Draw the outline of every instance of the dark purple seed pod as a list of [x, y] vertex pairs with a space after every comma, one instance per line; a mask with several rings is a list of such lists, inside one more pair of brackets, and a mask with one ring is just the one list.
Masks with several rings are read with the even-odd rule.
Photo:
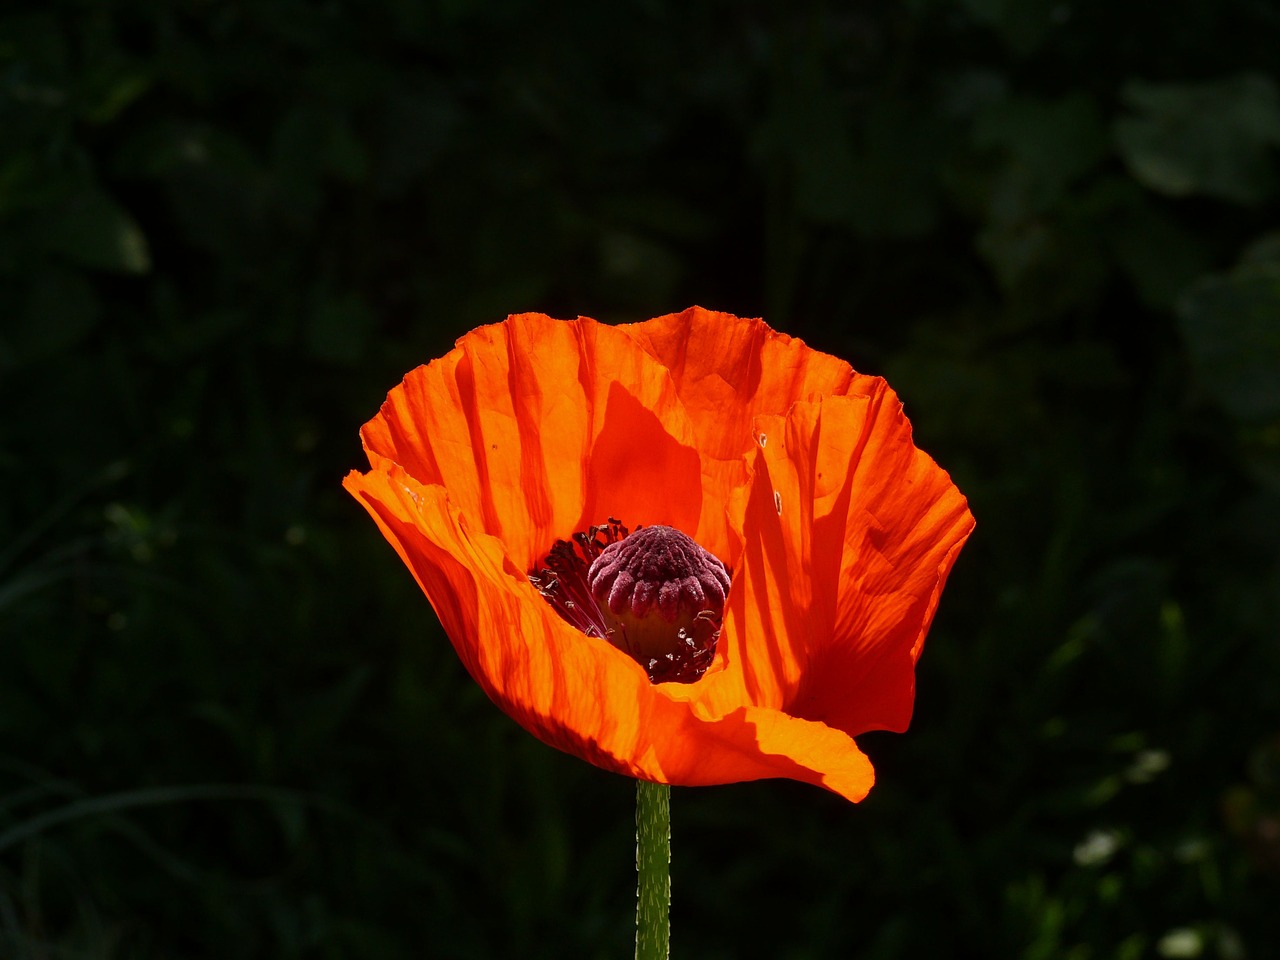
[[588, 569], [588, 581], [593, 597], [615, 615], [646, 616], [654, 608], [668, 622], [706, 610], [712, 611], [718, 619], [722, 615], [731, 579], [723, 563], [688, 536], [672, 527], [656, 525], [639, 529], [626, 538], [606, 546]]

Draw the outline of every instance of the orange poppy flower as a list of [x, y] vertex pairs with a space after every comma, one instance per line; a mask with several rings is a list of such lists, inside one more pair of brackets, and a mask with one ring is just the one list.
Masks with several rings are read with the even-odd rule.
[[754, 320], [695, 309], [619, 327], [526, 314], [470, 332], [446, 356], [410, 372], [361, 432], [371, 471], [348, 474], [343, 485], [362, 503], [415, 576], [470, 674], [498, 706], [539, 739], [606, 769], [661, 783], [699, 786], [783, 776], [819, 785], [857, 802], [867, 794], [875, 774], [852, 737], [871, 730], [905, 731], [914, 699], [914, 668], [950, 568], [974, 524], [966, 502], [944, 471], [913, 445], [910, 426], [888, 384]]

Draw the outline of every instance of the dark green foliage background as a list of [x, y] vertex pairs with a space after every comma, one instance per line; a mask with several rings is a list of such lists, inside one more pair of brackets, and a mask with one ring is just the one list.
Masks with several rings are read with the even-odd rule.
[[920, 669], [916, 720], [907, 736], [865, 736], [881, 782], [861, 806], [785, 781], [673, 792], [675, 956], [707, 958], [1256, 958], [1280, 956], [1280, 72], [1280, 8], [1265, 0], [1151, 4], [1057, 0], [569, 5], [461, 0], [61, 0], [3, 6], [0, 24], [0, 958], [623, 957], [632, 949], [632, 784], [541, 746], [489, 704], [465, 675], [409, 575], [338, 481], [362, 460], [356, 432], [402, 375], [472, 327], [524, 309], [632, 321], [698, 304], [754, 316], [893, 381], [926, 447], [969, 494], [979, 525], [952, 578]]

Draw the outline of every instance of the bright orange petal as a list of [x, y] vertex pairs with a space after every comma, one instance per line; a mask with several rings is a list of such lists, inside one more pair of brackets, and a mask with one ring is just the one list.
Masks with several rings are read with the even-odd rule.
[[[389, 395], [380, 412], [361, 432], [372, 463], [385, 459], [398, 464], [422, 483], [443, 485], [460, 511], [502, 542], [518, 567], [533, 570], [555, 540], [615, 515], [629, 525], [665, 523], [687, 531], [697, 530], [703, 509], [700, 458], [691, 427], [665, 370], [618, 330], [585, 318], [568, 323], [529, 313], [469, 333], [446, 357], [411, 372]], [[713, 502], [706, 509], [723, 514], [723, 507]]]
[[679, 313], [619, 327], [667, 370], [682, 406], [690, 420], [702, 458], [704, 485], [723, 492], [721, 500], [732, 505], [728, 522], [715, 511], [704, 511], [697, 540], [727, 562], [735, 563], [741, 531], [734, 528], [732, 517], [740, 514], [750, 476], [748, 466], [754, 440], [753, 425], [756, 416], [785, 414], [796, 400], [865, 391], [873, 378], [856, 373], [847, 362], [808, 347], [800, 340], [773, 330], [760, 319], [743, 318], [694, 306]]
[[[469, 672], [501, 708], [543, 741], [611, 770], [663, 782], [694, 785], [783, 776], [814, 783], [857, 801], [869, 790], [874, 774], [850, 737], [869, 728], [904, 728], [910, 714], [915, 663], [947, 572], [972, 524], [964, 501], [941, 470], [914, 447], [899, 404], [887, 386], [756, 322], [696, 309], [621, 329], [527, 314], [467, 334], [449, 355], [409, 374], [362, 432], [373, 470], [344, 480], [413, 572]], [[684, 530], [736, 569], [715, 665], [696, 684], [651, 684], [641, 667], [606, 641], [577, 632], [545, 602], [526, 577], [555, 541], [611, 515], [630, 525], [666, 523]]]
[[763, 321], [692, 307], [682, 312], [620, 327], [667, 369], [692, 424], [700, 451], [719, 460], [739, 460], [751, 452], [753, 437], [753, 418], [760, 415], [782, 415], [798, 400], [864, 391], [873, 378], [856, 373], [847, 362], [808, 347], [800, 340], [770, 329]]
[[853, 735], [873, 729], [904, 730], [909, 722], [914, 694], [914, 668], [948, 571], [974, 524], [966, 503], [945, 472], [915, 446], [899, 400], [882, 380], [875, 380], [868, 394], [796, 403], [787, 417], [761, 417], [756, 421], [761, 443], [744, 529], [743, 599], [726, 613], [727, 655], [742, 658], [748, 695], [798, 716], [823, 722]]
[[778, 710], [746, 706], [714, 719], [694, 720], [665, 730], [663, 736], [653, 740], [660, 776], [649, 778], [680, 785], [699, 786], [769, 778], [786, 778], [821, 786], [856, 803], [865, 797], [875, 781], [871, 763], [847, 734], [824, 724], [801, 719]]
[[[796, 712], [855, 733], [875, 728], [903, 732], [909, 724], [914, 700], [914, 669], [939, 602], [943, 587], [962, 546], [976, 526], [966, 500], [943, 469], [913, 444], [910, 426], [895, 395], [886, 388], [879, 404], [869, 406], [865, 440], [849, 483], [849, 513], [845, 523], [831, 522], [830, 536], [843, 526], [834, 629], [815, 652], [796, 704]], [[796, 417], [792, 426], [798, 438], [819, 429], [815, 418]], [[828, 572], [814, 570], [815, 578]]]
[[497, 538], [472, 529], [440, 486], [420, 484], [393, 464], [385, 463], [366, 474], [351, 473], [343, 484], [365, 506], [423, 587], [467, 670], [501, 709], [545, 742], [605, 768], [636, 777], [681, 785], [702, 785], [784, 776], [823, 786], [854, 801], [863, 798], [874, 780], [870, 764], [845, 733], [782, 712], [743, 705], [722, 716], [706, 714], [695, 702], [665, 696], [668, 685], [654, 686], [637, 663], [604, 641], [582, 635], [560, 619], [513, 566]]

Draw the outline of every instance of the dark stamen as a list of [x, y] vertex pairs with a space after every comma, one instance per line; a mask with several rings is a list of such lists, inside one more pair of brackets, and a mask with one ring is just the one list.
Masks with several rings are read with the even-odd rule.
[[593, 526], [567, 540], [556, 540], [542, 567], [528, 575], [531, 582], [564, 620], [588, 636], [604, 638], [644, 666], [652, 683], [696, 681], [711, 665], [720, 631], [724, 603], [730, 584], [730, 573], [720, 561], [678, 530], [661, 526], [637, 529], [634, 534], [612, 517], [607, 524]]
[[608, 639], [609, 630], [591, 593], [587, 581], [587, 572], [591, 564], [606, 547], [625, 538], [629, 533], [628, 529], [613, 517], [605, 525], [592, 525], [587, 531], [574, 533], [571, 540], [556, 540], [544, 561], [545, 566], [529, 575], [529, 580], [566, 621], [587, 635]]

